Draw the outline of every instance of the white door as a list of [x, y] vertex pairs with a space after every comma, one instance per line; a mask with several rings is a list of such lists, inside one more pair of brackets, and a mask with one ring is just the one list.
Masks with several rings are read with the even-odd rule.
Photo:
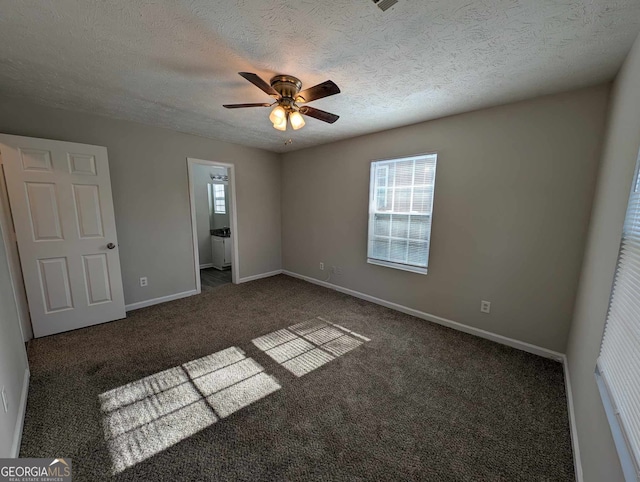
[[126, 317], [106, 147], [104, 147], [0, 134], [0, 153], [4, 167], [32, 323], [35, 338]]

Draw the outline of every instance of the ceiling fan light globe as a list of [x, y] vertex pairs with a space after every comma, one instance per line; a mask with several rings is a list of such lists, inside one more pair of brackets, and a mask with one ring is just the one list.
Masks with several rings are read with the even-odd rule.
[[291, 125], [294, 130], [297, 130], [305, 126], [305, 122], [303, 117], [299, 112], [295, 111], [290, 114], [289, 118]]
[[278, 130], [282, 131], [286, 131], [287, 129], [287, 123], [286, 116], [281, 122], [273, 123], [273, 127]]
[[284, 108], [282, 106], [278, 105], [272, 111], [269, 116], [269, 120], [275, 125], [276, 124], [280, 124], [283, 120], [286, 124], [286, 112]]

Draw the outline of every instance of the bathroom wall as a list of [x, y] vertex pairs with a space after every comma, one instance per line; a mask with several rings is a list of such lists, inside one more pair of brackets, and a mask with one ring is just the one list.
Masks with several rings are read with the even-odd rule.
[[198, 241], [199, 263], [201, 267], [212, 263], [212, 259], [210, 233], [211, 225], [209, 199], [209, 188], [212, 181], [210, 175], [213, 174], [226, 175], [226, 168], [221, 168], [210, 166], [195, 164], [193, 167], [193, 179], [197, 230]]

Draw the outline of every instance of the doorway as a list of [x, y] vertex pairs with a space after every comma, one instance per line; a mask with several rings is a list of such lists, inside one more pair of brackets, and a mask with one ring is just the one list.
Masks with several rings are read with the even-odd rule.
[[220, 162], [188, 158], [187, 162], [189, 183], [189, 189], [194, 257], [194, 268], [196, 287], [198, 293], [229, 283], [237, 283], [238, 273], [238, 248], [235, 178], [234, 165]]

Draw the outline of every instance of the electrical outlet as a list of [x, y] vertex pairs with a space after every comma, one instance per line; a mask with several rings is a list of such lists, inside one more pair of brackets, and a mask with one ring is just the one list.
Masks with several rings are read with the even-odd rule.
[[6, 387], [3, 386], [1, 391], [1, 395], [3, 406], [5, 413], [7, 413], [9, 408], [8, 403], [6, 391]]
[[319, 268], [320, 270], [324, 270], [324, 263], [322, 262], [319, 263]]
[[147, 277], [141, 277], [139, 281], [140, 281], [140, 285], [141, 287], [145, 287], [148, 286], [148, 281]]
[[490, 313], [491, 306], [491, 302], [483, 300], [482, 299], [481, 304], [480, 311], [483, 313]]

